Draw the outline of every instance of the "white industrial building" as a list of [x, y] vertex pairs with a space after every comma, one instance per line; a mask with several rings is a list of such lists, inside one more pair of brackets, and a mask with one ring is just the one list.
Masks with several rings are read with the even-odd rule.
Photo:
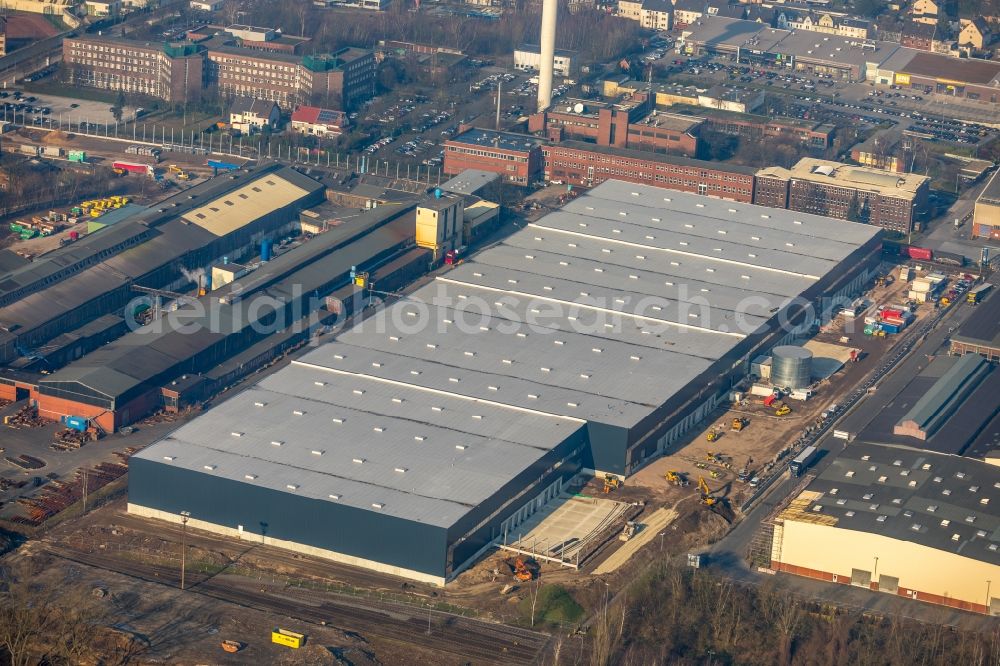
[[[539, 45], [521, 45], [514, 52], [514, 68], [523, 71], [536, 72], [540, 71], [541, 58]], [[576, 51], [557, 49], [555, 51], [553, 72], [557, 77], [570, 78], [575, 75], [578, 65], [577, 61], [578, 55]]]

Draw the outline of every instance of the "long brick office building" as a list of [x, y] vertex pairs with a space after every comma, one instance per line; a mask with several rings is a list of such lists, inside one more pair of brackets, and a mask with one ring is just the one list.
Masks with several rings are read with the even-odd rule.
[[540, 180], [586, 187], [592, 187], [610, 179], [650, 185], [748, 203], [753, 202], [755, 175], [751, 168], [672, 155], [604, 146], [578, 141], [550, 142], [534, 136], [475, 128], [460, 133], [445, 143], [444, 174], [455, 175], [466, 169], [478, 169], [500, 174], [508, 182], [525, 186]]
[[147, 95], [175, 103], [197, 101], [204, 87], [215, 86], [222, 96], [242, 96], [274, 101], [285, 107], [313, 103], [350, 109], [374, 95], [376, 64], [373, 52], [365, 49], [344, 48], [331, 53], [301, 56], [291, 53], [266, 50], [254, 45], [247, 46], [229, 34], [188, 33], [189, 39], [183, 42], [162, 44], [92, 35], [65, 39], [64, 62], [71, 84]]
[[634, 150], [607, 147], [574, 141], [542, 146], [546, 179], [588, 187], [595, 186], [610, 178], [749, 203], [753, 201], [754, 185], [754, 169], [745, 167], [693, 159], [680, 156], [657, 154]]
[[921, 175], [888, 173], [881, 170], [804, 157], [790, 169], [770, 167], [757, 171], [756, 180], [755, 204], [863, 222], [904, 233], [911, 231], [927, 207], [930, 179]]

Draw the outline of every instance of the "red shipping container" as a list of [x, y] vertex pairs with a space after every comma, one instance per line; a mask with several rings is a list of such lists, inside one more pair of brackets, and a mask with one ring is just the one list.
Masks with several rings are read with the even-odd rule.
[[772, 405], [776, 400], [776, 395], [772, 394], [764, 398], [763, 404], [768, 407]]
[[893, 324], [901, 327], [905, 326], [905, 322], [902, 318], [894, 317], [883, 317], [883, 322]]
[[892, 317], [901, 317], [903, 313], [898, 309], [887, 308], [881, 311], [881, 315], [883, 318]]
[[910, 258], [921, 260], [931, 260], [933, 255], [932, 251], [930, 249], [911, 246], [908, 249], [908, 253]]

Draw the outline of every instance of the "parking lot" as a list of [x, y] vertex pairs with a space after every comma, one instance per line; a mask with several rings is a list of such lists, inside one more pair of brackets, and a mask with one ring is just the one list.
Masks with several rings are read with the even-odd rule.
[[[4, 121], [27, 126], [40, 125], [76, 124], [83, 122], [114, 125], [115, 120], [108, 103], [29, 92], [23, 92], [17, 89], [0, 90], [0, 105], [2, 105]], [[126, 107], [123, 111], [123, 119], [130, 121], [135, 114], [135, 108]]]
[[644, 56], [644, 60], [659, 64], [668, 79], [683, 83], [693, 83], [702, 89], [718, 83], [749, 89], [760, 89], [774, 98], [783, 99], [783, 108], [765, 108], [761, 112], [830, 122], [843, 121], [869, 127], [888, 123], [901, 130], [907, 130], [928, 141], [974, 146], [997, 135], [999, 130], [970, 119], [980, 114], [971, 114], [967, 120], [950, 113], [933, 112], [943, 105], [960, 102], [924, 88], [905, 89], [898, 85], [876, 86], [870, 83], [841, 80], [830, 74], [734, 63], [731, 59], [700, 57], [694, 58], [672, 57], [661, 48]]

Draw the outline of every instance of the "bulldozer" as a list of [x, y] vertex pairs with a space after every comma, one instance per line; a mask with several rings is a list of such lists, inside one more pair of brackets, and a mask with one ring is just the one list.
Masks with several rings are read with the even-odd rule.
[[718, 440], [722, 433], [718, 428], [714, 427], [706, 434], [706, 440], [709, 442], [713, 442]]
[[668, 470], [665, 475], [665, 478], [667, 482], [680, 487], [688, 486], [688, 481], [684, 474], [673, 470]]
[[733, 419], [731, 429], [734, 432], [739, 432], [743, 430], [748, 424], [748, 419], [742, 417], [738, 417]]
[[603, 492], [607, 494], [620, 487], [621, 483], [619, 478], [611, 474], [606, 474], [604, 478], [604, 483]]
[[791, 408], [786, 404], [782, 403], [775, 411], [775, 415], [781, 417], [779, 416], [784, 416], [791, 413]]

